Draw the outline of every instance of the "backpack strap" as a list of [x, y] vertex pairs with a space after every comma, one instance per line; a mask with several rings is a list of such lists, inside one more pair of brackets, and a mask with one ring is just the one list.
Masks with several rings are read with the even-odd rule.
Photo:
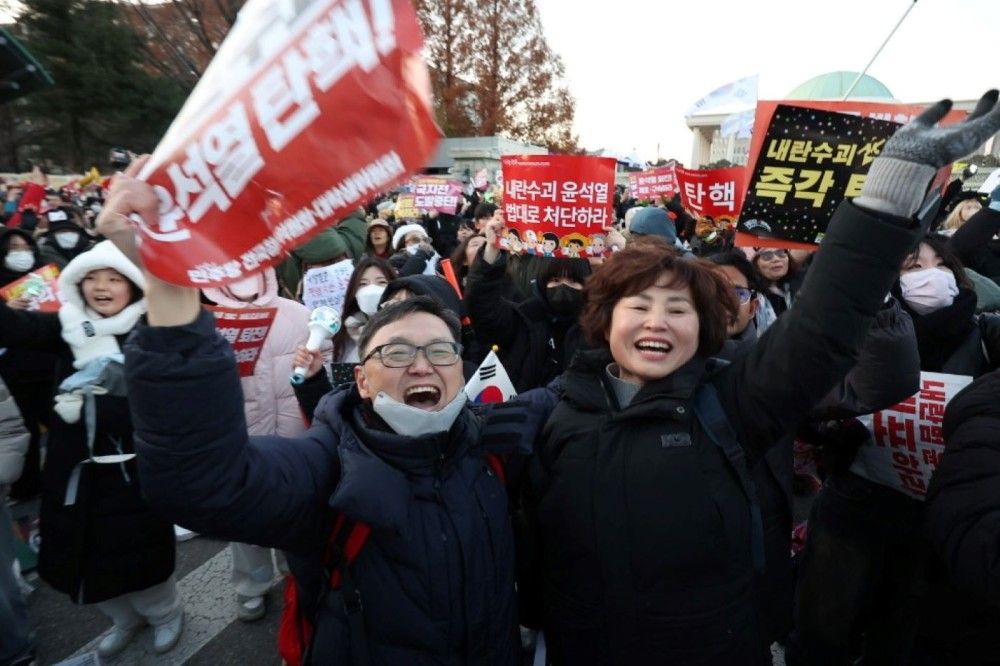
[[751, 549], [754, 568], [759, 573], [763, 573], [765, 565], [764, 533], [762, 515], [745, 453], [720, 402], [717, 390], [713, 383], [707, 382], [700, 387], [695, 396], [695, 413], [703, 428], [714, 444], [722, 450], [738, 478], [749, 505], [751, 521]]
[[[362, 598], [352, 575], [352, 565], [370, 536], [370, 527], [365, 523], [349, 518], [343, 514], [338, 514], [328, 540], [324, 561], [324, 567], [327, 582], [322, 595], [329, 593], [339, 595], [348, 622], [350, 666], [368, 666], [372, 663], [369, 653], [364, 619]], [[312, 641], [302, 662], [308, 664], [311, 656]], [[323, 606], [318, 602], [317, 608]]]

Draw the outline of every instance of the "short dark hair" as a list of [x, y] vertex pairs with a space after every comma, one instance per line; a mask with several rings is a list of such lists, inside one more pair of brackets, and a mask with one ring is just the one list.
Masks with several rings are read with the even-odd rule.
[[461, 324], [457, 316], [430, 297], [424, 296], [416, 296], [402, 301], [391, 303], [379, 310], [368, 320], [358, 340], [359, 358], [364, 358], [368, 351], [367, 347], [376, 333], [382, 328], [413, 314], [422, 313], [430, 314], [444, 321], [448, 327], [454, 342], [461, 342]]
[[764, 287], [764, 281], [757, 269], [747, 258], [744, 252], [737, 250], [731, 250], [729, 251], [720, 253], [709, 256], [707, 260], [719, 266], [730, 266], [736, 269], [746, 278], [749, 289], [758, 293], [763, 291]]
[[493, 216], [498, 208], [497, 205], [490, 203], [483, 202], [478, 204], [475, 208], [473, 218], [477, 220], [494, 217]]
[[577, 238], [572, 238], [567, 241], [567, 244], [575, 244], [582, 248], [585, 244], [581, 239]]
[[553, 241], [557, 243], [559, 242], [559, 237], [555, 233], [551, 232], [545, 232], [543, 235], [543, 239], [546, 241]]
[[919, 255], [920, 244], [927, 244], [942, 261], [942, 265], [950, 270], [954, 275], [958, 288], [973, 290], [973, 286], [960, 259], [950, 248], [947, 243], [934, 235], [928, 234], [921, 238], [911, 254], [906, 257], [903, 264], [904, 266]]
[[579, 283], [583, 285], [591, 275], [591, 268], [589, 263], [586, 259], [565, 257], [545, 258], [545, 262], [538, 274], [537, 281], [539, 288], [544, 291], [549, 281], [558, 278], [566, 278]]
[[665, 240], [658, 237], [645, 237], [642, 242], [631, 243], [611, 257], [588, 281], [584, 288], [585, 303], [580, 318], [580, 325], [588, 341], [596, 347], [608, 347], [606, 336], [610, 330], [614, 307], [623, 298], [635, 295], [655, 284], [663, 273], [673, 274], [672, 287], [688, 287], [691, 291], [699, 321], [699, 339], [698, 354], [706, 358], [717, 354], [728, 337], [727, 326], [738, 314], [739, 305], [732, 287], [707, 261], [683, 259]]

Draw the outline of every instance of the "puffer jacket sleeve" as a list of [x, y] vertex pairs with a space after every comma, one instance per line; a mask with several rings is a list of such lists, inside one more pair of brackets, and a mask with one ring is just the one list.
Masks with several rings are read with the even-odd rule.
[[22, 417], [13, 397], [0, 379], [0, 502], [3, 495], [2, 487], [13, 483], [20, 477], [23, 467], [25, 454], [28, 450], [30, 435], [24, 424]]
[[861, 349], [858, 361], [843, 380], [809, 413], [812, 419], [827, 420], [848, 418], [872, 413], [899, 403], [919, 391], [920, 359], [912, 320], [895, 299], [891, 297], [887, 304], [878, 312]]
[[934, 547], [942, 557], [955, 584], [966, 591], [995, 605], [1000, 604], [1000, 492], [1000, 436], [1000, 370], [982, 376], [954, 397], [947, 408], [944, 421], [946, 450], [931, 481], [926, 499], [927, 528]]
[[61, 336], [61, 326], [57, 314], [11, 309], [0, 299], [0, 347], [9, 347], [15, 350], [21, 349], [48, 352], [57, 352], [65, 345]]
[[1000, 213], [986, 206], [976, 213], [957, 229], [949, 241], [949, 246], [966, 266], [996, 281], [1000, 279], [1000, 258], [991, 246], [991, 240], [1000, 230]]
[[522, 323], [513, 304], [504, 298], [508, 279], [506, 275], [507, 261], [507, 253], [502, 253], [493, 264], [485, 262], [481, 250], [469, 270], [466, 284], [465, 305], [471, 319], [478, 340], [486, 347], [496, 345], [505, 350], [513, 347]]
[[339, 476], [336, 435], [326, 425], [318, 425], [297, 438], [247, 436], [238, 374], [230, 346], [216, 333], [212, 315], [204, 311], [193, 324], [177, 327], [139, 326], [126, 345], [126, 380], [135, 433], [135, 445], [144, 495], [154, 509], [166, 518], [198, 532], [227, 540], [276, 547], [298, 553], [312, 552], [323, 543], [327, 501]]
[[716, 382], [722, 401], [742, 443], [752, 455], [758, 455], [798, 425], [808, 414], [810, 409], [839, 383], [858, 359], [859, 351], [875, 317], [898, 274], [899, 267], [916, 242], [919, 229], [909, 229], [909, 220], [888, 218], [844, 201], [837, 210], [794, 306], [771, 326], [752, 349], [719, 374]]

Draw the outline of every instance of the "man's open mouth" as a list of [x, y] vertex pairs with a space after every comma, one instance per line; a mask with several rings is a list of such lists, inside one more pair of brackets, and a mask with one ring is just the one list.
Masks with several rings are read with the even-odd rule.
[[405, 404], [421, 409], [430, 409], [437, 405], [441, 396], [441, 391], [437, 387], [429, 385], [420, 385], [408, 388], [404, 395], [404, 400]]

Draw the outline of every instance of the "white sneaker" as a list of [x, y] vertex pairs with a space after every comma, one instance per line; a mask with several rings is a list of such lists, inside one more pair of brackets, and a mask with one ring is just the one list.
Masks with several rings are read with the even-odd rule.
[[237, 595], [237, 616], [240, 621], [247, 622], [252, 622], [263, 618], [266, 613], [266, 605], [264, 596], [252, 596]]
[[131, 627], [125, 628], [120, 628], [114, 625], [109, 634], [102, 639], [98, 646], [98, 654], [102, 657], [110, 657], [119, 654], [129, 645], [141, 628], [142, 624], [138, 624]]
[[174, 619], [162, 624], [153, 627], [154, 633], [154, 639], [153, 648], [156, 653], [161, 654], [166, 652], [174, 648], [180, 639], [182, 632], [184, 621], [184, 615], [182, 610]]
[[178, 542], [182, 542], [190, 540], [198, 536], [198, 533], [192, 531], [177, 525], [174, 526], [175, 537]]

